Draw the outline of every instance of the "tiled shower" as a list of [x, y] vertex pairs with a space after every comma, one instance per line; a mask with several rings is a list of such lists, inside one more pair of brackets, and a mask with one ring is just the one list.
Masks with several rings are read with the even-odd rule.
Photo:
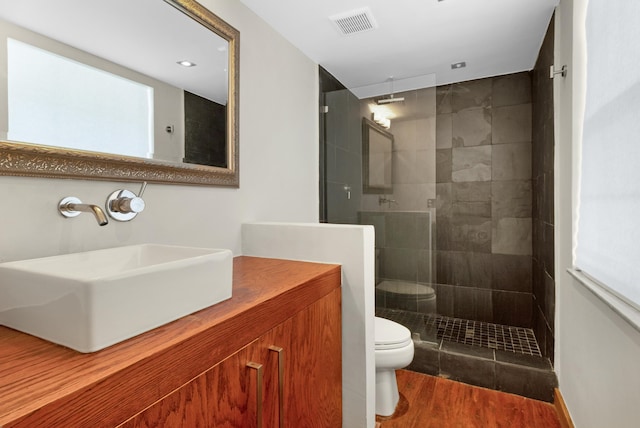
[[[406, 101], [399, 103], [389, 131], [394, 135], [393, 164], [393, 190], [382, 194], [362, 193], [362, 117], [370, 118], [375, 99], [358, 100], [350, 91], [335, 85], [333, 90], [322, 92], [328, 109], [324, 116], [321, 176], [326, 190], [321, 217], [325, 222], [374, 224], [376, 235], [376, 284], [388, 280], [414, 284], [417, 297], [427, 285], [435, 292], [435, 306], [419, 306], [393, 293], [376, 291], [376, 314], [404, 323], [415, 334], [416, 355], [410, 369], [550, 401], [555, 380], [550, 361], [553, 357], [553, 155], [552, 83], [544, 73], [552, 47], [553, 34], [547, 36], [535, 71], [525, 72], [399, 93]], [[321, 82], [332, 78], [321, 69]]]

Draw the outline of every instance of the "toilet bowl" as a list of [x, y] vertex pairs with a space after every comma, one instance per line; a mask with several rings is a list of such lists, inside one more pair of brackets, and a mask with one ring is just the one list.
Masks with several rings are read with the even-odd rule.
[[383, 416], [389, 416], [393, 414], [399, 400], [399, 396], [395, 371], [409, 365], [413, 359], [414, 353], [414, 346], [409, 329], [395, 322], [375, 316], [375, 355], [376, 377], [376, 414]]

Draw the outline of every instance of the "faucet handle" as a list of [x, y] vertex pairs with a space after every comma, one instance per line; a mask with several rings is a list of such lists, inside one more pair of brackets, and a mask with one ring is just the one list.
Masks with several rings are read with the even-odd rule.
[[145, 203], [141, 196], [144, 191], [146, 186], [146, 182], [144, 182], [138, 197], [131, 191], [124, 189], [115, 191], [107, 198], [106, 207], [109, 216], [118, 221], [129, 221], [136, 217], [138, 213], [142, 212], [145, 208]]
[[145, 181], [143, 181], [140, 191], [139, 191], [137, 196], [140, 198], [142, 198], [144, 192], [147, 186], [147, 182]]
[[143, 211], [145, 207], [145, 201], [140, 197], [127, 190], [121, 190], [118, 194], [117, 198], [111, 201], [109, 205], [112, 210], [116, 212], [125, 214], [134, 213], [139, 213]]

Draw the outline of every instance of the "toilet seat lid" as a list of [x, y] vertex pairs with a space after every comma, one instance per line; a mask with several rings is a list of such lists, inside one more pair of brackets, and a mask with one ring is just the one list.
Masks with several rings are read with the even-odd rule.
[[375, 349], [391, 349], [400, 348], [411, 343], [411, 334], [410, 330], [398, 323], [384, 318], [375, 317], [375, 323], [374, 327], [375, 331]]

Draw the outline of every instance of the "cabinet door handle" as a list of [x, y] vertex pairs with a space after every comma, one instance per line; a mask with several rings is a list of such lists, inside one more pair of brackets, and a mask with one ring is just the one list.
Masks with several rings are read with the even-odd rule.
[[256, 370], [256, 414], [257, 428], [262, 428], [263, 413], [262, 409], [263, 381], [263, 365], [258, 363], [250, 362], [246, 364], [248, 368]]
[[269, 346], [269, 350], [278, 354], [278, 375], [279, 397], [279, 427], [284, 428], [284, 368], [284, 351], [282, 347], [272, 345]]

